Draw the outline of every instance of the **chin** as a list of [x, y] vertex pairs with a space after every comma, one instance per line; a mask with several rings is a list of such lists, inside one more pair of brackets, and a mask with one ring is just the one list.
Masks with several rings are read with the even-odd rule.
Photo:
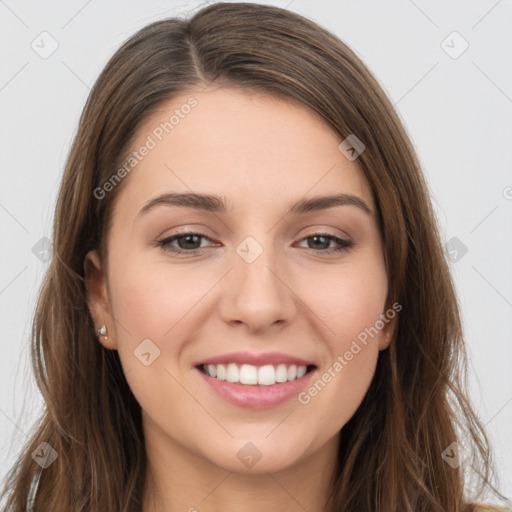
[[273, 473], [285, 470], [299, 462], [304, 455], [305, 444], [301, 442], [296, 435], [277, 436], [272, 440], [272, 434], [266, 439], [267, 434], [262, 433], [259, 437], [230, 439], [226, 444], [216, 443], [216, 447], [221, 448], [220, 452], [206, 454], [211, 463], [228, 471], [244, 474], [260, 474]]

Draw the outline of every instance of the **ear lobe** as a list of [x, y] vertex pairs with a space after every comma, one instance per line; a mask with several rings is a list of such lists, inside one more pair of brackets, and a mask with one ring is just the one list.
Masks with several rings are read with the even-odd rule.
[[[383, 320], [384, 326], [381, 331], [379, 338], [379, 350], [384, 350], [388, 348], [393, 338], [395, 332], [397, 319], [397, 315], [396, 310], [392, 307], [388, 307], [384, 313], [385, 320]], [[389, 311], [393, 311], [394, 315], [389, 317], [388, 313]]]
[[[96, 329], [98, 329], [105, 323], [108, 333], [108, 342], [103, 340], [103, 338], [99, 338], [100, 342], [107, 348], [115, 348], [113, 341], [113, 333], [114, 325], [109, 320], [111, 317], [108, 299], [105, 275], [99, 255], [98, 250], [90, 250], [84, 258], [84, 272], [86, 296], [89, 311]], [[95, 336], [99, 336], [96, 331]]]
[[394, 331], [395, 319], [391, 319], [393, 320], [389, 321], [385, 328], [383, 329], [379, 338], [378, 346], [380, 351], [384, 350], [388, 348], [394, 335]]

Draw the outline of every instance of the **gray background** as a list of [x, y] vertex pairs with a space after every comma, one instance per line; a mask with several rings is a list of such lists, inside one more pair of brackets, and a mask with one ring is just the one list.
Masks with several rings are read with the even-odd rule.
[[[459, 296], [470, 357], [469, 381], [472, 400], [489, 433], [493, 445], [501, 492], [512, 497], [512, 444], [510, 440], [512, 421], [512, 158], [510, 150], [512, 140], [511, 1], [430, 1], [394, 0], [383, 3], [375, 1], [284, 1], [264, 2], [287, 8], [309, 17], [335, 33], [353, 49], [372, 70], [395, 105], [418, 152], [431, 191], [443, 238], [452, 252], [451, 265]], [[0, 2], [0, 132], [0, 217], [2, 236], [0, 275], [0, 321], [1, 328], [0, 387], [0, 479], [11, 466], [43, 404], [31, 373], [28, 357], [30, 326], [38, 290], [48, 262], [31, 250], [45, 237], [50, 238], [53, 209], [63, 168], [86, 96], [100, 71], [121, 43], [142, 26], [164, 17], [185, 15], [206, 2], [150, 1], [146, 2], [52, 1], [41, 3], [9, 0]], [[41, 52], [51, 49], [51, 38], [39, 35], [46, 30], [59, 46], [45, 59], [31, 47], [32, 43]]]

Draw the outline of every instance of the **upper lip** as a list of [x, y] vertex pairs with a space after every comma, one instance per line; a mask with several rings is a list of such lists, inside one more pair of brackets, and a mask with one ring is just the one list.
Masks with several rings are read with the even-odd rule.
[[196, 366], [215, 364], [235, 363], [240, 365], [243, 364], [250, 364], [255, 366], [272, 365], [282, 364], [303, 366], [314, 365], [311, 361], [284, 353], [276, 352], [258, 353], [258, 354], [246, 352], [234, 352], [212, 357], [201, 361]]

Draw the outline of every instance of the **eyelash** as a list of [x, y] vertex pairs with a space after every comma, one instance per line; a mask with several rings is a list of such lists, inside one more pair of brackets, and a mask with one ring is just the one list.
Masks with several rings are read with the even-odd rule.
[[[186, 250], [175, 247], [171, 247], [169, 244], [177, 239], [188, 236], [195, 235], [212, 241], [210, 237], [202, 233], [196, 232], [184, 232], [156, 241], [157, 245], [164, 251], [168, 251], [179, 254], [191, 254], [200, 252], [203, 248]], [[315, 252], [326, 253], [328, 254], [341, 252], [350, 250], [354, 246], [354, 242], [350, 240], [346, 240], [330, 234], [328, 233], [323, 233], [319, 232], [308, 236], [300, 240], [301, 241], [316, 237], [323, 237], [334, 241], [339, 244], [339, 247], [322, 250], [309, 249]]]

